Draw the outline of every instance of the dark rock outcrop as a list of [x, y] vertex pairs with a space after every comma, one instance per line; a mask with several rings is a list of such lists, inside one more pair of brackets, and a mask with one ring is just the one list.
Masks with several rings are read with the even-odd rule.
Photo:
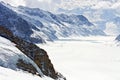
[[120, 35], [118, 35], [115, 40], [120, 41]]
[[[28, 72], [33, 74], [37, 74], [37, 70], [36, 69], [32, 64], [28, 63], [27, 63], [21, 59], [19, 59], [16, 65], [17, 65], [18, 68], [24, 70], [24, 71], [28, 71]], [[41, 76], [40, 74], [39, 76]]]
[[[58, 79], [61, 78], [65, 80], [66, 80], [65, 77], [63, 77], [60, 73], [56, 72], [53, 66], [53, 65], [50, 60], [48, 56], [46, 51], [38, 47], [34, 44], [26, 41], [14, 35], [13, 34], [10, 30], [4, 27], [0, 26], [0, 36], [4, 37], [8, 39], [14, 43], [15, 43], [17, 48], [21, 51], [27, 56], [35, 62], [38, 67], [39, 67], [43, 74], [50, 77], [54, 79]], [[19, 68], [32, 73], [34, 74], [38, 73], [36, 69], [30, 64], [24, 63], [24, 61], [22, 60], [18, 60], [18, 63], [16, 64], [18, 67]], [[41, 76], [41, 74], [37, 74], [40, 76]]]

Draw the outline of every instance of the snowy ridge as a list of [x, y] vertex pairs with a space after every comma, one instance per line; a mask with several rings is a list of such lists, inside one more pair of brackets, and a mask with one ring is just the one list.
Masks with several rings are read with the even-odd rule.
[[30, 22], [37, 26], [37, 28], [39, 29], [38, 27], [42, 27], [43, 28], [39, 30], [43, 30], [43, 33], [44, 31], [46, 35], [47, 32], [45, 30], [48, 29], [48, 31], [52, 32], [50, 33], [55, 32], [53, 35], [57, 37], [57, 38], [62, 37], [68, 37], [72, 35], [76, 35], [78, 36], [83, 35], [81, 36], [97, 35], [105, 35], [105, 33], [96, 27], [90, 22], [89, 21], [87, 18], [82, 15], [76, 15], [72, 14], [74, 15], [60, 14], [54, 14], [50, 12], [41, 10], [42, 9], [34, 8], [29, 8], [21, 6], [17, 7], [19, 8], [14, 9], [16, 12], [20, 14], [20, 16], [29, 22]]
[[[105, 33], [101, 30], [99, 29], [86, 18], [85, 16], [81, 15], [76, 15], [58, 14], [54, 14], [50, 12], [42, 10], [38, 8], [30, 8], [21, 6], [17, 7], [13, 7], [4, 3], [0, 3], [1, 9], [0, 13], [1, 17], [0, 25], [2, 25], [9, 28], [10, 29], [18, 36], [22, 37], [24, 39], [28, 40], [28, 41], [36, 43], [45, 42], [46, 40], [53, 41], [61, 37], [65, 37], [64, 38], [72, 36], [86, 36], [95, 35], [93, 36], [100, 35], [105, 35]], [[7, 16], [9, 17], [6, 17]], [[7, 18], [4, 18], [5, 17]]]

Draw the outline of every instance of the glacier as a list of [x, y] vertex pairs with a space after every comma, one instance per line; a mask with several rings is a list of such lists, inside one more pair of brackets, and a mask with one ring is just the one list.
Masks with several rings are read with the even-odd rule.
[[57, 69], [61, 71], [65, 77], [69, 80], [119, 80], [120, 78], [119, 73], [120, 75], [120, 47], [115, 44], [117, 42], [113, 39], [115, 39], [115, 36], [110, 36], [102, 37], [104, 36], [99, 36], [97, 37], [85, 37], [69, 39], [64, 39], [58, 40], [53, 43], [52, 42], [48, 42], [48, 43], [43, 45], [39, 44], [36, 44], [39, 46], [49, 51], [49, 55], [53, 63]]

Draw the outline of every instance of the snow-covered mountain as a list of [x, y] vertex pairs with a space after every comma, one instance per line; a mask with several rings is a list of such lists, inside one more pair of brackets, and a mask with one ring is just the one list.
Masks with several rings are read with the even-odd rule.
[[[119, 25], [120, 23], [120, 12], [119, 14], [120, 10], [119, 12], [119, 7], [114, 9], [114, 8], [111, 7], [113, 6], [107, 7], [109, 8], [103, 7], [104, 5], [100, 7], [102, 7], [104, 8], [96, 9], [92, 7], [96, 7], [94, 5], [92, 6], [86, 6], [82, 8], [81, 7], [77, 7], [69, 10], [68, 9], [64, 9], [60, 8], [59, 7], [58, 12], [62, 13], [73, 14], [73, 13], [76, 14], [81, 14], [85, 16], [94, 24], [100, 29], [104, 31], [106, 34], [107, 35], [119, 35], [120, 31]], [[119, 6], [119, 2], [118, 3], [116, 1], [118, 0], [114, 1], [116, 2], [116, 4], [118, 4], [116, 7]], [[113, 2], [112, 4], [114, 4]], [[95, 5], [97, 5], [96, 3]]]
[[0, 66], [3, 67], [15, 70], [18, 71], [16, 70], [20, 70], [27, 71], [28, 72], [39, 76], [42, 77], [46, 76], [54, 79], [60, 79], [65, 80], [65, 79], [60, 73], [56, 72], [53, 66], [53, 64], [52, 64], [46, 51], [38, 47], [34, 44], [26, 41], [16, 36], [8, 29], [4, 27], [0, 26]]
[[[81, 36], [97, 35], [104, 35], [104, 32], [98, 29], [90, 22], [89, 22], [87, 18], [82, 15], [77, 15], [71, 14], [73, 15], [61, 14], [54, 14], [50, 12], [41, 10], [42, 9], [36, 8], [31, 8], [20, 6], [16, 9], [15, 9], [18, 14], [20, 14], [20, 16], [29, 22], [33, 23], [36, 27], [37, 26], [38, 29], [40, 29], [40, 31], [43, 30], [41, 31], [45, 33], [43, 34], [49, 35], [50, 35], [50, 39], [52, 34], [52, 39], [58, 37], [56, 38], [63, 37], [67, 37], [71, 36], [75, 35], [73, 36], [78, 36], [83, 35]], [[40, 28], [41, 26], [42, 28], [41, 30]], [[48, 33], [49, 31], [49, 34]]]
[[4, 3], [0, 3], [0, 25], [2, 25], [8, 28], [18, 36], [27, 40], [31, 42], [37, 43], [42, 42], [44, 42], [44, 40], [49, 40], [51, 41], [62, 37], [79, 36], [99, 35], [105, 35], [105, 33], [101, 30], [99, 29], [90, 22], [89, 21], [87, 18], [82, 15], [74, 15], [58, 14], [54, 14], [50, 12], [42, 10], [38, 8], [30, 8], [21, 6], [17, 7], [13, 7]]
[[18, 14], [4, 5], [2, 4], [4, 3], [0, 3], [0, 25], [4, 26], [8, 28], [16, 35], [24, 39], [25, 40], [32, 42], [36, 42], [34, 41], [39, 42], [44, 42], [44, 41], [40, 36], [39, 38], [35, 37], [30, 37], [33, 33], [32, 29], [30, 29], [34, 27], [34, 25], [33, 25], [30, 23], [29, 23], [20, 17], [19, 18]]

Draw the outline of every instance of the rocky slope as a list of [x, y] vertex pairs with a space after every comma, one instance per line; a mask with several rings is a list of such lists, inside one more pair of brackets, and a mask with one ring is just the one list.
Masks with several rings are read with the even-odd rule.
[[[13, 69], [17, 69], [15, 67], [16, 65], [18, 69], [23, 69], [21, 70], [27, 71], [33, 74], [39, 75], [39, 76], [43, 77], [44, 75], [50, 77], [54, 79], [61, 79], [66, 80], [65, 77], [63, 77], [60, 73], [56, 72], [53, 66], [53, 65], [50, 60], [48, 56], [46, 51], [38, 47], [34, 44], [26, 41], [16, 36], [8, 29], [4, 27], [0, 26], [0, 36], [4, 37], [4, 38], [8, 39], [13, 43], [10, 43], [15, 45], [15, 46], [18, 50], [19, 51], [17, 54], [16, 51], [12, 52], [16, 55], [11, 54], [13, 53], [10, 54], [7, 52], [5, 53], [5, 51], [2, 52], [3, 54], [4, 55], [0, 54], [1, 55], [0, 58], [0, 63], [1, 61], [0, 66], [1, 66]], [[5, 58], [9, 61], [4, 62], [4, 60], [5, 59], [1, 58], [1, 56], [5, 57], [8, 56], [9, 58]], [[2, 50], [6, 50], [10, 51], [12, 49], [8, 49], [11, 47], [9, 46], [5, 49]], [[14, 60], [14, 57], [17, 56], [17, 59]], [[23, 54], [22, 55], [20, 54], [19, 55], [19, 52], [21, 53], [22, 52]], [[14, 65], [12, 66], [12, 68], [10, 64]], [[9, 54], [5, 54], [7, 53]], [[10, 59], [10, 62], [9, 60]], [[18, 61], [15, 61], [16, 60]]]

